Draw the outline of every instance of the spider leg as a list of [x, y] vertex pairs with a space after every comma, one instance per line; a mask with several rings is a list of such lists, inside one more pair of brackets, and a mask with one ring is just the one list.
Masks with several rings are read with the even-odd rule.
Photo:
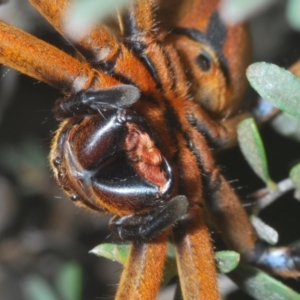
[[237, 127], [240, 122], [246, 118], [251, 116], [251, 114], [247, 112], [244, 112], [236, 115], [225, 120], [219, 121], [213, 120], [203, 109], [199, 109], [198, 105], [194, 105], [192, 109], [187, 110], [187, 118], [189, 122], [203, 137], [204, 135], [210, 146], [217, 149], [222, 149], [229, 148], [237, 144]]
[[154, 27], [152, 15], [153, 5], [152, 1], [137, 1], [139, 2], [132, 3], [129, 7], [121, 16], [121, 28], [123, 29], [124, 43], [127, 47], [129, 49], [141, 59], [155, 80], [158, 87], [162, 87], [162, 80], [158, 69], [157, 71], [156, 65], [152, 57], [149, 57], [150, 49], [151, 49], [153, 53], [158, 54], [160, 63], [164, 62], [164, 59], [161, 60], [161, 50], [157, 51], [157, 46], [156, 40], [153, 34], [154, 32]]
[[132, 299], [143, 300], [151, 300], [156, 299], [160, 286], [163, 273], [168, 239], [167, 232], [165, 232], [150, 243], [142, 242], [133, 242], [131, 248], [129, 257], [125, 265], [125, 268], [122, 274], [119, 287], [116, 296], [116, 300]]
[[151, 240], [158, 235], [164, 230], [168, 227], [172, 225], [181, 217], [187, 212], [188, 202], [185, 196], [176, 196], [168, 202], [159, 208], [155, 210], [152, 214], [148, 213], [147, 215], [129, 215], [122, 217], [117, 216], [111, 219], [110, 224], [110, 229], [117, 238], [121, 240], [133, 240], [131, 241], [142, 240], [147, 241]]
[[241, 205], [238, 197], [234, 192], [228, 183], [220, 173], [218, 168], [216, 167], [212, 153], [209, 147], [209, 142], [203, 134], [199, 134], [198, 130], [193, 128], [188, 133], [190, 147], [197, 159], [198, 168], [201, 170], [201, 174], [203, 185], [205, 204], [208, 210], [212, 215], [213, 220], [216, 224], [225, 242], [233, 249], [239, 252], [244, 258], [248, 258], [248, 256], [253, 249], [257, 239], [253, 228], [245, 211]]
[[174, 241], [177, 265], [182, 292], [185, 300], [192, 299], [216, 300], [220, 298], [218, 291], [217, 278], [215, 263], [211, 239], [209, 232], [205, 224], [205, 205], [203, 196], [203, 186], [201, 178], [201, 171], [197, 164], [197, 160], [193, 150], [189, 143], [186, 139], [185, 132], [177, 132], [178, 143], [180, 151], [177, 162], [179, 166], [179, 193], [185, 194], [190, 204], [187, 214], [180, 219], [173, 228]]
[[[243, 209], [237, 196], [223, 176], [218, 176], [217, 182], [210, 185], [210, 196], [208, 202], [209, 209], [224, 241], [233, 249], [239, 252], [243, 259], [266, 270], [278, 275], [286, 277], [296, 277], [300, 276], [300, 249], [299, 245], [293, 245], [290, 247], [269, 247], [266, 243], [259, 240], [254, 236], [255, 232], [244, 209]], [[221, 229], [226, 228], [226, 230]]]
[[50, 45], [36, 38], [25, 32], [5, 23], [0, 20], [0, 37], [1, 41], [0, 54], [0, 62], [13, 68], [14, 68], [23, 73], [52, 85], [60, 89], [71, 91], [72, 89], [72, 83], [80, 76], [81, 81], [84, 83], [88, 81], [88, 69], [83, 64]]
[[121, 27], [123, 30], [124, 42], [125, 46], [137, 56], [144, 64], [154, 79], [157, 87], [166, 94], [171, 91], [174, 92], [182, 97], [186, 97], [188, 89], [185, 75], [181, 67], [181, 63], [177, 54], [173, 47], [167, 44], [163, 44], [163, 40], [166, 34], [163, 32], [159, 32], [156, 26], [154, 15], [155, 5], [153, 1], [142, 0], [132, 3], [130, 7], [121, 16]]
[[54, 5], [53, 0], [30, 0], [29, 2], [54, 26], [56, 30], [66, 37], [73, 45], [88, 61], [97, 63], [108, 62], [116, 56], [120, 50], [118, 42], [114, 36], [108, 32], [104, 26], [99, 24], [96, 25], [90, 30], [83, 35], [75, 31], [70, 31], [66, 32], [66, 26], [68, 21], [66, 18], [71, 6], [71, 1], [65, 0], [56, 0]]
[[215, 300], [220, 299], [216, 278], [217, 278], [214, 256], [209, 233], [204, 221], [203, 209], [199, 208], [194, 208], [188, 212], [187, 216], [182, 218], [173, 229], [173, 234], [175, 246], [177, 266], [178, 270], [183, 297], [183, 299], [196, 299]]
[[271, 248], [257, 238], [256, 233], [252, 225], [246, 212], [242, 206], [238, 197], [224, 177], [220, 173], [218, 169], [214, 164], [212, 156], [201, 157], [200, 153], [210, 153], [204, 138], [197, 134], [190, 133], [194, 144], [194, 150], [198, 158], [198, 162], [203, 172], [202, 177], [206, 191], [206, 195], [205, 199], [208, 210], [211, 215], [215, 225], [226, 244], [231, 248], [241, 254], [242, 259], [279, 275], [294, 277], [300, 275], [300, 271], [299, 260], [300, 256], [299, 247], [291, 249], [287, 248]]
[[101, 110], [112, 108], [123, 108], [128, 107], [133, 104], [139, 99], [140, 95], [140, 91], [135, 87], [131, 85], [118, 85], [113, 87], [108, 88], [104, 88], [99, 91], [95, 91], [85, 90], [77, 93], [71, 97], [62, 98], [56, 101], [54, 112], [56, 119], [61, 120], [65, 118], [72, 117], [78, 115], [82, 115], [90, 113], [101, 112]]
[[144, 92], [152, 93], [155, 88], [155, 83], [149, 75], [147, 68], [121, 43], [119, 43], [113, 35], [108, 32], [104, 26], [97, 24], [93, 26], [90, 30], [83, 35], [81, 34], [66, 32], [65, 28], [66, 14], [70, 5], [68, 0], [61, 0], [55, 1], [55, 6], [52, 0], [30, 0], [31, 3], [56, 29], [59, 32], [69, 40], [72, 44], [87, 60], [91, 64], [95, 67], [101, 69], [112, 76], [125, 83], [134, 84]]
[[82, 63], [56, 48], [19, 29], [0, 21], [0, 38], [1, 42], [0, 51], [0, 63], [7, 65], [25, 74], [49, 84], [65, 92], [74, 93], [87, 88], [94, 84], [104, 86], [112, 86], [118, 82], [106, 74], [98, 72], [99, 79], [95, 84], [94, 79], [95, 75], [91, 68], [86, 64]]
[[270, 247], [258, 239], [255, 231], [246, 212], [242, 206], [238, 197], [229, 184], [221, 174], [215, 164], [208, 145], [203, 135], [201, 135], [194, 129], [187, 133], [190, 139], [189, 146], [193, 152], [197, 159], [197, 163], [201, 171], [201, 176], [203, 182], [205, 205], [213, 220], [216, 227], [225, 243], [232, 249], [240, 253], [243, 260], [268, 270], [275, 274], [288, 277], [295, 277], [300, 275], [300, 255], [299, 246], [295, 246], [283, 248]]
[[287, 247], [271, 247], [267, 244], [261, 241], [256, 244], [254, 257], [250, 261], [251, 263], [277, 275], [284, 277], [300, 277], [300, 244], [299, 242]]

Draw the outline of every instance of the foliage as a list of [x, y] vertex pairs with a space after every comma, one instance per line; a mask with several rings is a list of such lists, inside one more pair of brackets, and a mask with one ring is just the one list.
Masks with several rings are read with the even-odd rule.
[[23, 289], [27, 299], [34, 300], [81, 300], [81, 269], [79, 265], [75, 262], [71, 262], [62, 266], [57, 275], [55, 281], [53, 288], [46, 280], [41, 277], [37, 275], [32, 275], [28, 276], [24, 283]]
[[[235, 23], [247, 20], [252, 16], [262, 11], [273, 4], [279, 1], [276, 0], [222, 0], [221, 10], [223, 17], [227, 22], [231, 23]], [[300, 0], [288, 0], [286, 9], [286, 13], [287, 19], [291, 26], [295, 29], [300, 29]]]

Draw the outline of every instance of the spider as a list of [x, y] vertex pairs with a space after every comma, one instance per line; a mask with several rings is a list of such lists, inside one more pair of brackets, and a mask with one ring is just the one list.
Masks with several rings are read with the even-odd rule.
[[75, 204], [99, 213], [110, 213], [114, 215], [109, 224], [112, 234], [119, 240], [132, 242], [130, 255], [122, 275], [116, 299], [155, 299], [163, 272], [167, 242], [170, 236], [175, 246], [177, 264], [183, 299], [220, 299], [212, 245], [205, 219], [210, 217], [228, 247], [240, 253], [243, 260], [283, 276], [300, 276], [300, 253], [290, 248], [270, 248], [258, 238], [238, 197], [220, 172], [214, 160], [215, 152], [233, 145], [236, 139], [235, 127], [249, 113], [238, 113], [246, 86], [245, 69], [250, 60], [248, 31], [245, 25], [227, 26], [221, 19], [218, 12], [218, 0], [157, 1], [151, 0], [139, 0], [131, 2], [128, 7], [119, 13], [119, 30], [113, 35], [103, 24], [96, 24], [83, 37], [75, 32], [65, 32], [65, 16], [71, 1], [63, 0], [30, 0], [31, 4], [71, 43], [85, 60], [79, 60], [32, 36], [0, 21], [0, 62], [60, 89], [65, 96], [55, 103], [54, 114], [61, 124], [54, 137], [50, 157], [50, 161], [56, 181]]

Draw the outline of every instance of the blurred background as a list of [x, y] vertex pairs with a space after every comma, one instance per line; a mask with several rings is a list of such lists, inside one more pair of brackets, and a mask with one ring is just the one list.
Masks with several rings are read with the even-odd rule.
[[[88, 253], [93, 248], [99, 244], [112, 241], [107, 226], [109, 218], [95, 215], [76, 208], [60, 191], [52, 178], [47, 159], [52, 135], [58, 124], [52, 113], [54, 101], [61, 96], [59, 92], [41, 82], [34, 80], [5, 67], [0, 67], [0, 299], [7, 300], [69, 300], [61, 283], [66, 286], [70, 283], [78, 285], [72, 300], [81, 299], [112, 299], [117, 287], [121, 266]], [[253, 60], [271, 62], [287, 68], [300, 57], [300, 32], [291, 29], [286, 20], [285, 13], [286, 1], [276, 1], [273, 5], [251, 18], [250, 25], [253, 36]], [[70, 45], [45, 22], [33, 8], [24, 0], [11, 0], [0, 6], [0, 19], [23, 29], [69, 53], [74, 53]], [[260, 216], [265, 222], [275, 228], [280, 234], [279, 245], [286, 245], [300, 239], [300, 203], [294, 199], [292, 193], [288, 193], [262, 212]], [[277, 135], [267, 124], [261, 130], [267, 153], [271, 174], [275, 181], [279, 181], [287, 177], [290, 169], [300, 159], [300, 144]], [[254, 174], [243, 158], [238, 148], [220, 154], [218, 162], [226, 176], [232, 183], [246, 206], [252, 205], [248, 195], [264, 186]], [[252, 299], [241, 292], [236, 291], [233, 285], [226, 280], [224, 276], [220, 276], [221, 288], [227, 299]], [[163, 299], [172, 299], [173, 286], [166, 288], [159, 297]], [[287, 284], [300, 292], [299, 282], [295, 280], [285, 280]], [[258, 95], [249, 90], [247, 99], [254, 100]]]

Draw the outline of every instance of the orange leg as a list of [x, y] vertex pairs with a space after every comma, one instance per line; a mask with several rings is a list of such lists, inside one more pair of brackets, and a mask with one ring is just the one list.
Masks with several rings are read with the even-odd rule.
[[197, 157], [197, 161], [202, 171], [201, 175], [202, 177], [204, 189], [206, 192], [203, 197], [209, 213], [211, 213], [213, 220], [223, 239], [228, 246], [240, 253], [242, 257], [247, 258], [255, 248], [256, 239], [256, 234], [245, 210], [242, 206], [238, 197], [235, 193], [230, 185], [220, 173], [219, 169], [216, 166], [210, 149], [205, 138], [195, 128], [189, 132], [189, 136], [193, 142], [194, 152]]
[[282, 248], [270, 247], [264, 242], [259, 240], [246, 212], [242, 206], [238, 197], [229, 184], [219, 172], [218, 168], [215, 166], [214, 161], [203, 136], [194, 130], [188, 133], [193, 142], [194, 152], [197, 157], [198, 165], [201, 166], [204, 189], [206, 192], [204, 195], [205, 205], [213, 220], [215, 225], [226, 244], [232, 249], [240, 253], [243, 260], [254, 264], [275, 274], [287, 277], [294, 277], [299, 276], [300, 272], [299, 262], [300, 256], [299, 246], [295, 246]]
[[217, 283], [217, 276], [213, 251], [211, 243], [210, 235], [204, 221], [203, 211], [198, 208], [190, 211], [188, 216], [184, 219], [180, 220], [173, 230], [177, 264], [180, 281], [183, 297], [186, 300], [194, 299], [205, 300], [215, 300], [220, 299]]
[[82, 53], [89, 61], [96, 63], [112, 59], [119, 51], [119, 45], [116, 39], [106, 30], [104, 26], [97, 24], [90, 30], [83, 35], [76, 32], [66, 32], [65, 29], [67, 15], [71, 5], [69, 0], [30, 0], [30, 2], [55, 28], [55, 29], [68, 39], [78, 51]]
[[169, 45], [165, 39], [168, 28], [158, 29], [157, 26], [155, 13], [157, 3], [152, 0], [143, 0], [141, 1], [134, 2], [128, 10], [128, 12], [123, 14], [123, 22], [122, 26], [126, 42], [131, 46], [132, 50], [140, 57], [147, 66], [156, 82], [157, 86], [160, 87], [166, 97], [170, 97], [179, 96], [181, 101], [184, 98], [188, 98], [188, 88], [189, 84], [187, 81], [185, 72], [182, 67], [177, 51], [174, 48], [171, 41]]
[[68, 0], [57, 0], [54, 5], [53, 0], [29, 0], [40, 12], [62, 35], [66, 37], [80, 53], [82, 53], [87, 60], [89, 62], [98, 69], [102, 68], [104, 69], [108, 67], [108, 72], [112, 74], [112, 76], [121, 77], [130, 83], [131, 81], [144, 92], [148, 92], [151, 93], [155, 88], [155, 83], [149, 75], [147, 68], [125, 47], [121, 43], [119, 44], [115, 37], [108, 32], [104, 26], [97, 24], [83, 36], [72, 33], [66, 32], [64, 28], [65, 17], [67, 11], [70, 6]]
[[189, 103], [186, 111], [190, 125], [191, 125], [203, 136], [205, 136], [210, 145], [217, 149], [224, 149], [229, 148], [237, 144], [237, 127], [240, 122], [246, 118], [252, 115], [248, 112], [243, 112], [232, 117], [220, 121], [212, 119], [206, 112], [198, 107], [198, 105]]
[[186, 146], [192, 144], [187, 142], [185, 137], [180, 134], [177, 135], [180, 145], [179, 163], [181, 178], [179, 185], [179, 192], [186, 195], [190, 204], [190, 208], [186, 216], [179, 220], [173, 229], [174, 241], [176, 252], [176, 258], [178, 270], [183, 296], [185, 300], [196, 299], [215, 300], [220, 299], [217, 282], [217, 276], [214, 257], [210, 235], [208, 230], [204, 221], [205, 207], [203, 192], [203, 183], [201, 177], [202, 171], [197, 167], [198, 163], [193, 150]]
[[[166, 49], [162, 46], [162, 40], [166, 34], [157, 30], [156, 27], [154, 15], [155, 6], [154, 1], [141, 0], [133, 3], [128, 9], [128, 10], [121, 15], [123, 34], [125, 38], [125, 45], [142, 60], [147, 67], [153, 78], [155, 79], [157, 87], [161, 88], [164, 93], [177, 88], [175, 76], [183, 74], [175, 74], [182, 72], [182, 69], [174, 71], [176, 63], [180, 66], [179, 58], [175, 55], [176, 51], [172, 48]], [[188, 90], [184, 90], [185, 94]]]
[[242, 206], [238, 197], [223, 176], [219, 176], [218, 181], [219, 181], [218, 186], [211, 195], [211, 199], [208, 199], [207, 203], [209, 208], [212, 213], [214, 222], [216, 225], [223, 239], [229, 247], [240, 253], [243, 258], [248, 259], [255, 247], [257, 239], [256, 234], [249, 220], [249, 218], [246, 212]]
[[137, 242], [132, 243], [130, 254], [121, 277], [120, 285], [116, 296], [116, 300], [132, 299], [139, 300], [155, 300], [159, 290], [163, 273], [167, 243], [167, 233], [164, 233], [158, 238], [149, 243]]
[[65, 53], [25, 32], [5, 23], [0, 20], [0, 38], [1, 42], [0, 51], [0, 62], [32, 77], [47, 83], [55, 87], [69, 92], [73, 91], [73, 82], [77, 79], [82, 82], [83, 88], [89, 80], [89, 68], [66, 54]]
[[241, 204], [237, 196], [223, 176], [218, 177], [219, 184], [211, 189], [211, 197], [207, 201], [209, 209], [212, 214], [213, 219], [223, 239], [228, 246], [241, 254], [242, 259], [278, 275], [285, 277], [300, 277], [300, 268], [299, 264], [300, 258], [300, 253], [299, 246], [297, 245], [289, 247], [271, 247], [264, 242], [259, 240], [258, 239], [246, 213]]
[[[65, 92], [74, 93], [94, 85], [98, 87], [106, 87], [115, 85], [119, 82], [109, 76], [99, 72], [94, 72], [87, 64], [82, 63], [56, 48], [19, 29], [0, 21], [0, 38], [1, 42], [0, 49], [0, 63], [7, 65], [27, 75], [49, 84]], [[94, 82], [96, 75], [98, 80]]]

